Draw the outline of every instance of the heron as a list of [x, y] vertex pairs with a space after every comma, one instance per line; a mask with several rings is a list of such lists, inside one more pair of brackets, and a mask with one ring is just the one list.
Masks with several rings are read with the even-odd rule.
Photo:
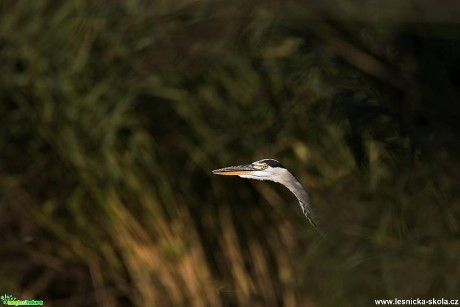
[[298, 200], [303, 213], [309, 222], [318, 233], [324, 237], [323, 233], [318, 226], [309, 195], [300, 182], [278, 161], [274, 159], [264, 159], [247, 164], [235, 166], [231, 166], [213, 170], [212, 173], [217, 175], [236, 176], [247, 179], [268, 180], [282, 184], [292, 192]]

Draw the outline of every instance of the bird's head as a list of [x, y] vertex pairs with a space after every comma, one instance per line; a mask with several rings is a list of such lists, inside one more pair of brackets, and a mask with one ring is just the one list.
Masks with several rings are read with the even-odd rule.
[[257, 161], [248, 164], [236, 166], [231, 166], [211, 171], [217, 175], [238, 176], [244, 178], [251, 179], [264, 180], [268, 180], [278, 182], [285, 176], [286, 172], [289, 173], [282, 164], [276, 160], [272, 159], [265, 159]]

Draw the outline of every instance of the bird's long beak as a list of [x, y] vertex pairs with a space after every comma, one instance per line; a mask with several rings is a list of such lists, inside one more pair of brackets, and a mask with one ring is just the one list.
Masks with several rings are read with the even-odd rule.
[[251, 164], [247, 165], [232, 166], [223, 168], [215, 170], [212, 171], [213, 174], [220, 175], [225, 175], [230, 176], [241, 175], [250, 174], [255, 171], [257, 171], [257, 169]]

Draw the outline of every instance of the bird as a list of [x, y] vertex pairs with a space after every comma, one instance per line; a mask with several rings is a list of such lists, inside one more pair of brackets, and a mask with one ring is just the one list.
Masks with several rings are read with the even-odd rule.
[[236, 176], [247, 179], [266, 180], [276, 182], [282, 184], [292, 192], [298, 200], [303, 213], [309, 222], [320, 235], [324, 237], [324, 233], [320, 229], [311, 202], [310, 196], [299, 181], [278, 161], [274, 159], [264, 159], [247, 164], [235, 166], [231, 166], [213, 170], [212, 173], [217, 175]]

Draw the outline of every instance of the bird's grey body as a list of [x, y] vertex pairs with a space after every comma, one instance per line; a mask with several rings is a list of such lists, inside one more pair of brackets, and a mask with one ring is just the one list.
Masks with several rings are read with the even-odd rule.
[[318, 227], [316, 218], [313, 211], [310, 198], [307, 192], [296, 178], [280, 163], [276, 160], [272, 159], [263, 159], [247, 165], [232, 166], [219, 169], [213, 171], [214, 174], [223, 175], [236, 175], [243, 178], [261, 180], [268, 180], [277, 182], [287, 187], [297, 198], [304, 214], [312, 226], [321, 234], [322, 234]]

